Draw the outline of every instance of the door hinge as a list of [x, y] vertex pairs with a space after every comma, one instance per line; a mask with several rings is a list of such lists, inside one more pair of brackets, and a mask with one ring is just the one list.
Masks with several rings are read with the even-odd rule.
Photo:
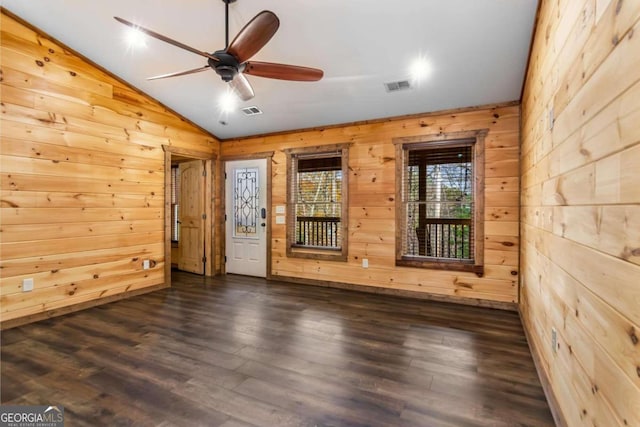
[[227, 174], [225, 171], [224, 175], [225, 181], [227, 178]]
[[224, 256], [224, 261], [226, 264], [227, 260], [227, 256]]
[[202, 214], [202, 219], [206, 219], [206, 214]]
[[202, 260], [203, 263], [206, 263], [207, 262], [207, 258], [205, 257], [203, 257]]
[[206, 177], [207, 175], [207, 174], [206, 170], [203, 170], [202, 176]]
[[227, 221], [227, 216], [225, 213], [224, 218], [224, 220]]

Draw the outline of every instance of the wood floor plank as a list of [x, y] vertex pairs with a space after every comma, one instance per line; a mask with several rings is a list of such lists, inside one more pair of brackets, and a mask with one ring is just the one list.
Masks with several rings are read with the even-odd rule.
[[0, 338], [1, 403], [6, 404], [63, 404], [69, 425], [174, 426], [432, 426], [436, 427], [553, 426], [553, 421], [538, 379], [517, 313], [437, 302], [303, 285], [232, 275], [210, 278], [173, 271], [174, 287], [5, 331]]

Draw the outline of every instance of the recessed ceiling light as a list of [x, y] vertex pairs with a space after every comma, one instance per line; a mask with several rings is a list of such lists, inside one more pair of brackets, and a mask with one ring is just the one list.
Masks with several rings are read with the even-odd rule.
[[142, 48], [146, 47], [146, 35], [142, 32], [135, 28], [128, 28], [126, 34], [126, 40], [129, 48]]
[[417, 82], [421, 81], [428, 77], [431, 72], [431, 66], [427, 59], [422, 56], [420, 56], [413, 61], [410, 66], [409, 71], [412, 81]]

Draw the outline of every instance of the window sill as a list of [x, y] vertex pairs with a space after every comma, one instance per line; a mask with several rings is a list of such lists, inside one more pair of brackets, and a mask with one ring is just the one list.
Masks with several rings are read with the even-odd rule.
[[347, 261], [347, 255], [342, 250], [336, 249], [323, 249], [315, 248], [293, 247], [289, 247], [287, 250], [287, 257], [311, 259], [329, 261]]
[[471, 261], [451, 260], [431, 258], [432, 259], [426, 259], [423, 257], [403, 257], [400, 259], [396, 259], [396, 266], [412, 267], [417, 268], [432, 269], [456, 271], [470, 272], [475, 273], [478, 277], [482, 277], [484, 274], [484, 265], [476, 265]]

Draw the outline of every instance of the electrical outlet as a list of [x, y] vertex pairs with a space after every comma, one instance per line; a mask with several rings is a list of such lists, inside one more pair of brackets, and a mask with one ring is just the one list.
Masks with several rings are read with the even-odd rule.
[[150, 267], [150, 261], [148, 260], [143, 260], [143, 268], [144, 270], [148, 270]]
[[362, 260], [362, 267], [364, 268], [368, 268], [369, 266], [369, 264], [368, 259], [364, 258]]
[[26, 278], [28, 279], [23, 279], [22, 287], [22, 291], [25, 292], [29, 292], [33, 290], [34, 288], [34, 279], [32, 278]]
[[557, 337], [557, 332], [555, 328], [553, 327], [552, 326], [551, 333], [551, 341], [552, 349], [554, 353], [557, 353], [558, 346]]

